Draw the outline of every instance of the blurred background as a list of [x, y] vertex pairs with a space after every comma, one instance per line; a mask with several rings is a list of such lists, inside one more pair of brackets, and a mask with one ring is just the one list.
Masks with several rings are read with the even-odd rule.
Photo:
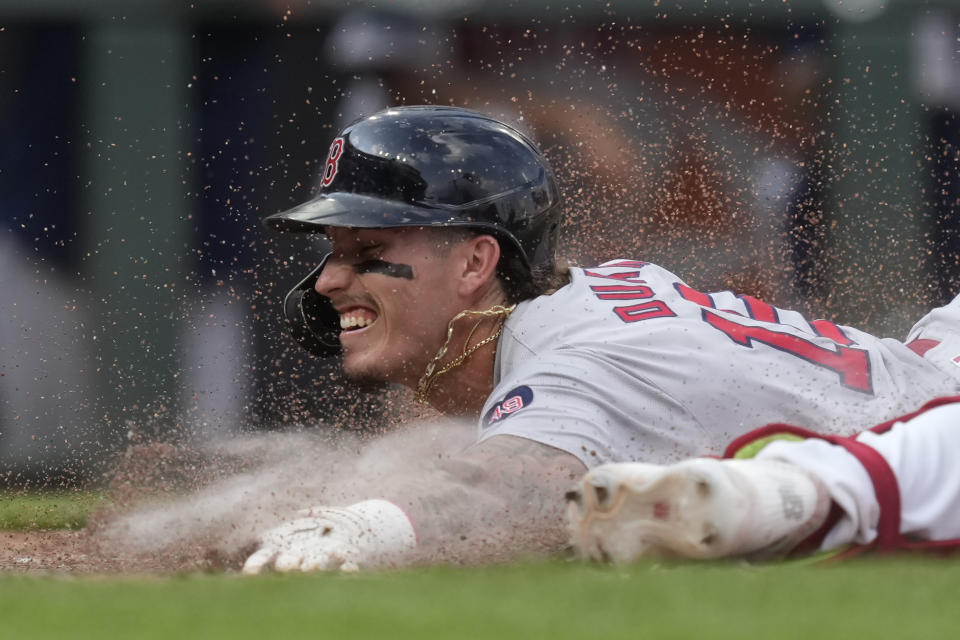
[[557, 170], [568, 214], [562, 252], [575, 264], [625, 257], [659, 262], [702, 290], [733, 288], [820, 317], [901, 338], [921, 313], [960, 292], [960, 2], [953, 0], [610, 0], [566, 5], [546, 0], [395, 0], [373, 3], [321, 0], [1, 0], [0, 22], [0, 479], [10, 484], [96, 483], [110, 460], [130, 444], [155, 439], [212, 439], [244, 431], [323, 423], [370, 430], [410, 415], [406, 396], [395, 388], [344, 392], [335, 363], [304, 357], [285, 335], [278, 302], [319, 258], [309, 239], [272, 236], [259, 219], [311, 197], [335, 131], [355, 118], [390, 105], [428, 103], [468, 106], [509, 120], [537, 138]]

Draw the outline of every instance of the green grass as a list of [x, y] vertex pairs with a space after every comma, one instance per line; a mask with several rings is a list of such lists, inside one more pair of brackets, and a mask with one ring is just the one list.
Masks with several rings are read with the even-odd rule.
[[735, 565], [638, 566], [621, 569], [560, 561], [465, 569], [447, 567], [371, 574], [242, 577], [198, 574], [164, 578], [33, 578], [9, 576], [0, 579], [0, 638], [257, 638], [414, 638], [522, 638], [527, 639], [652, 638], [956, 638], [957, 617], [955, 601], [960, 585], [960, 561], [914, 557], [858, 559], [834, 565], [751, 568]]
[[103, 497], [99, 494], [85, 491], [30, 493], [10, 490], [0, 492], [0, 530], [49, 529], [78, 529], [83, 527], [90, 514], [103, 503]]
[[[960, 591], [960, 560], [914, 555], [891, 558], [866, 557], [833, 564], [752, 567], [736, 564], [640, 565], [618, 569], [560, 560], [481, 568], [443, 567], [350, 575], [270, 575], [253, 578], [220, 574], [140, 577], [0, 575], [0, 639], [227, 638], [231, 640], [276, 638], [395, 639], [456, 638], [591, 639], [596, 638], [685, 639], [761, 638], [819, 640], [826, 638], [945, 638], [957, 636], [956, 594]], [[32, 494], [0, 492], [0, 529], [79, 527], [104, 498], [94, 493]]]

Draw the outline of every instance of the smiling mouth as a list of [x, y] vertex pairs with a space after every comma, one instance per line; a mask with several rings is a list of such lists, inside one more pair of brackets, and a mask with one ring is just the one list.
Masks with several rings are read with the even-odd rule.
[[375, 323], [378, 319], [378, 315], [370, 309], [362, 308], [354, 308], [341, 312], [340, 317], [340, 327], [343, 333], [347, 333], [359, 331], [368, 327]]

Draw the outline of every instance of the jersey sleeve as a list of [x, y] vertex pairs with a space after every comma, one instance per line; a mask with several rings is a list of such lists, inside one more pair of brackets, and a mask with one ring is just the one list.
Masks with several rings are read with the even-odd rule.
[[625, 375], [618, 380], [611, 380], [609, 363], [599, 362], [599, 357], [586, 350], [561, 350], [530, 360], [500, 381], [487, 403], [479, 423], [479, 441], [498, 435], [509, 435], [527, 438], [565, 451], [578, 458], [589, 468], [608, 462], [636, 461], [667, 462], [705, 453], [715, 453], [709, 435], [675, 399], [644, 379]]

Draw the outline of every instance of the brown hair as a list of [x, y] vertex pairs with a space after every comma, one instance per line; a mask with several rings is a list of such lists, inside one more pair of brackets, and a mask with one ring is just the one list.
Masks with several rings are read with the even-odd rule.
[[548, 266], [536, 266], [528, 270], [523, 260], [519, 256], [517, 251], [511, 247], [506, 247], [501, 243], [501, 256], [497, 269], [497, 274], [500, 279], [509, 303], [514, 303], [544, 295], [550, 295], [570, 282], [569, 266], [565, 260], [554, 259], [553, 263]]

